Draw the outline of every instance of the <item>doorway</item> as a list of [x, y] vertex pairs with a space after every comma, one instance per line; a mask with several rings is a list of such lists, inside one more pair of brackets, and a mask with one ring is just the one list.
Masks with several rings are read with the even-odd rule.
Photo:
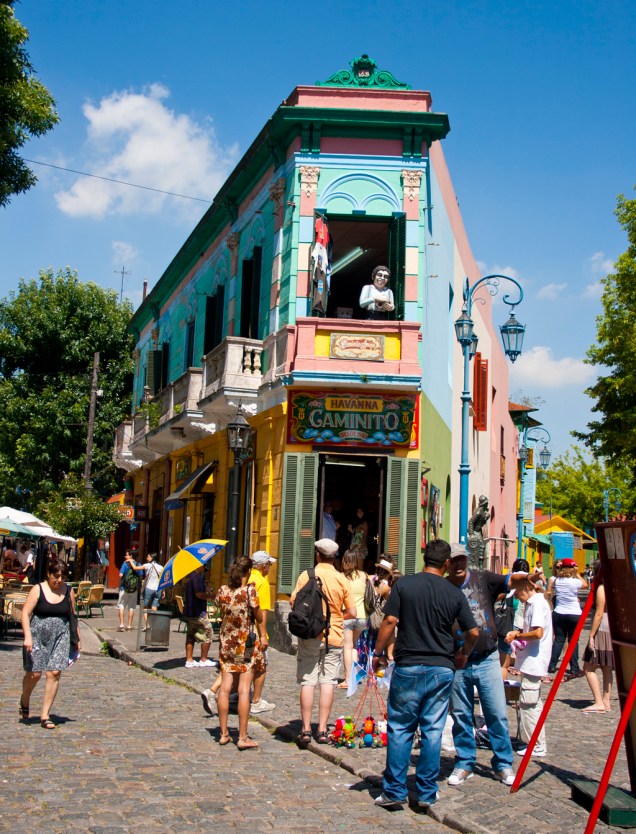
[[372, 572], [375, 564], [383, 551], [384, 531], [387, 457], [352, 454], [327, 454], [319, 454], [318, 504], [316, 522], [316, 539], [322, 536], [322, 509], [326, 503], [331, 503], [333, 515], [338, 525], [336, 537], [343, 553], [351, 544], [351, 533], [349, 529], [358, 523], [357, 509], [361, 508], [364, 512], [368, 527], [367, 547], [368, 553], [366, 569]]

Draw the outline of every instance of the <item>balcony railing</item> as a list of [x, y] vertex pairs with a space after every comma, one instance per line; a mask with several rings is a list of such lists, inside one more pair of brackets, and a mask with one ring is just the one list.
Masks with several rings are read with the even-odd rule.
[[262, 372], [261, 363], [263, 348], [263, 341], [234, 337], [228, 337], [203, 358], [201, 401], [208, 401], [218, 393], [229, 393], [237, 397], [245, 396], [254, 399], [262, 381]]
[[160, 392], [153, 401], [158, 404], [158, 424], [161, 425], [176, 416], [187, 411], [198, 411], [198, 404], [201, 394], [202, 369], [190, 367], [184, 374]]

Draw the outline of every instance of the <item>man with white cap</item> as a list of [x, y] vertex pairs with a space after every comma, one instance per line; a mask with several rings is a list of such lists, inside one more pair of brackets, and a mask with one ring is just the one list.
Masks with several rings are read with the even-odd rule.
[[[339, 549], [338, 543], [323, 537], [314, 543], [316, 560], [315, 576], [327, 601], [330, 616], [328, 636], [324, 632], [316, 637], [298, 640], [297, 669], [297, 681], [301, 684], [300, 699], [302, 730], [297, 743], [302, 748], [306, 748], [311, 740], [311, 721], [316, 684], [320, 686], [318, 717], [317, 744], [328, 744], [327, 726], [333, 702], [335, 688], [338, 682], [338, 674], [342, 655], [344, 619], [353, 619], [357, 616], [355, 601], [349, 580], [336, 571], [333, 563]], [[298, 592], [310, 581], [309, 571], [303, 571], [300, 575], [290, 601], [293, 609]]]
[[[267, 577], [271, 565], [277, 561], [264, 550], [259, 550], [252, 554], [253, 567], [248, 580], [248, 584], [255, 584], [260, 607], [266, 619], [268, 611], [272, 611], [270, 585]], [[267, 669], [267, 648], [264, 648], [262, 654], [260, 652], [253, 664], [253, 696], [249, 714], [254, 715], [275, 709], [275, 704], [265, 700], [262, 695]]]

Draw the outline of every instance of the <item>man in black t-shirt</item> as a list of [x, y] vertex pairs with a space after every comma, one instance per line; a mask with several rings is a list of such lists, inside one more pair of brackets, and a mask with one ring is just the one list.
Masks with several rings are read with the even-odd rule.
[[[465, 664], [479, 633], [464, 595], [443, 579], [450, 553], [450, 545], [440, 540], [433, 540], [427, 545], [424, 557], [425, 566], [423, 573], [399, 578], [393, 586], [384, 609], [384, 619], [379, 631], [373, 658], [374, 672], [398, 623], [399, 629], [394, 649], [395, 665], [391, 680], [388, 703], [388, 742], [382, 794], [375, 800], [376, 804], [388, 808], [399, 808], [407, 799], [406, 779], [415, 731], [419, 724], [421, 732], [421, 747], [416, 772], [416, 782], [419, 808], [427, 808], [436, 802], [442, 734], [447, 714], [455, 670]], [[457, 621], [463, 632], [463, 646], [456, 653], [453, 637], [453, 625]]]
[[[448, 572], [448, 581], [463, 592], [479, 630], [479, 639], [470, 654], [465, 667], [456, 674], [451, 696], [451, 712], [453, 719], [453, 736], [457, 755], [454, 769], [448, 780], [448, 785], [457, 786], [473, 776], [476, 762], [476, 745], [474, 733], [474, 688], [477, 688], [493, 753], [492, 764], [497, 779], [507, 785], [512, 785], [514, 781], [512, 766], [514, 758], [508, 727], [504, 685], [500, 665], [494, 611], [494, 603], [501, 594], [508, 592], [508, 577], [488, 571], [468, 569], [466, 547], [461, 544], [452, 544]], [[465, 638], [459, 623], [455, 631], [456, 645], [461, 646]]]

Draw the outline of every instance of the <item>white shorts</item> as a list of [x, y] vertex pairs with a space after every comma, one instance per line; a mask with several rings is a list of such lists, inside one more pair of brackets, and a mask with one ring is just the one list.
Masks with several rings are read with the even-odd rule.
[[330, 647], [329, 651], [325, 654], [325, 645], [320, 638], [298, 639], [297, 670], [297, 682], [303, 686], [308, 685], [313, 686], [325, 684], [338, 685], [338, 676], [342, 655], [342, 647], [334, 648]]
[[134, 610], [137, 606], [137, 592], [127, 592], [123, 589], [120, 588], [117, 606], [118, 609], [130, 610], [130, 609]]

